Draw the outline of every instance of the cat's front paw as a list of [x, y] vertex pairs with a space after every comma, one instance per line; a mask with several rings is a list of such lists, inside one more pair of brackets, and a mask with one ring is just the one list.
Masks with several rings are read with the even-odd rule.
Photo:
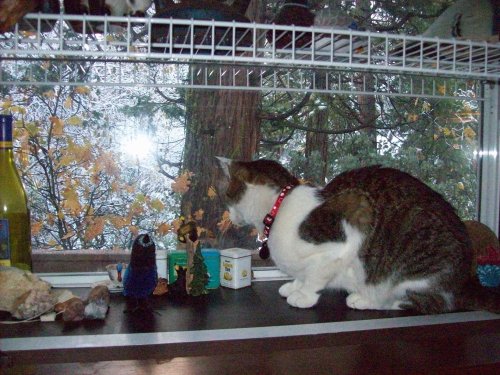
[[282, 297], [287, 298], [295, 291], [300, 288], [301, 284], [301, 283], [296, 280], [294, 280], [294, 281], [283, 284], [279, 289], [279, 293]]
[[315, 293], [307, 294], [299, 290], [295, 290], [287, 299], [287, 303], [294, 307], [301, 308], [309, 308], [313, 306], [317, 303], [319, 298], [319, 294]]
[[350, 293], [346, 299], [346, 302], [347, 306], [353, 309], [363, 310], [367, 309], [371, 309], [373, 308], [371, 305], [370, 301], [361, 295], [357, 293]]

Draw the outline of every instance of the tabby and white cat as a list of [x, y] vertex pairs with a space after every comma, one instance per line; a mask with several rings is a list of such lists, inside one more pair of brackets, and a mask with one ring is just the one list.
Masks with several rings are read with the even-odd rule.
[[[252, 224], [262, 234], [265, 228], [263, 220], [270, 211], [277, 211], [268, 236], [268, 244], [271, 256], [279, 268], [295, 279], [281, 286], [279, 292], [291, 306], [308, 309], [317, 303], [322, 290], [329, 288], [343, 289], [348, 292], [347, 305], [355, 309], [412, 309], [422, 313], [437, 313], [463, 309], [481, 309], [500, 312], [500, 298], [469, 278], [472, 256], [471, 245], [464, 225], [451, 205], [440, 195], [416, 178], [395, 169], [373, 166], [352, 170], [339, 175], [323, 188], [302, 184], [277, 162], [266, 160], [246, 162], [218, 158], [228, 180], [226, 195], [231, 220], [235, 225]], [[286, 185], [294, 187], [281, 199], [280, 193]]]

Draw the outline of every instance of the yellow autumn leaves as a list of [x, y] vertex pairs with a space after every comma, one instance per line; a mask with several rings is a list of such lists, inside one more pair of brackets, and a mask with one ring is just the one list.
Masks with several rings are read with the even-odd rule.
[[177, 177], [173, 183], [171, 184], [171, 188], [173, 192], [177, 193], [182, 194], [186, 193], [189, 189], [191, 184], [191, 177], [195, 174], [192, 172], [186, 171], [181, 174], [181, 175]]
[[210, 199], [214, 199], [217, 195], [217, 193], [214, 187], [212, 186], [211, 186], [208, 188], [207, 195]]
[[229, 217], [229, 211], [225, 211], [223, 214], [221, 221], [217, 224], [217, 226], [220, 232], [224, 233], [231, 227], [232, 223]]
[[[191, 178], [195, 176], [194, 172], [186, 171], [179, 175], [171, 185], [171, 188], [173, 192], [181, 194], [185, 194], [190, 189], [191, 183]], [[217, 224], [218, 229], [223, 233], [229, 229], [232, 224], [229, 218], [229, 212], [225, 211], [221, 219]], [[209, 199], [215, 199], [217, 196], [217, 192], [215, 186], [209, 186], [207, 190], [206, 194]], [[193, 213], [191, 218], [189, 218], [199, 222], [203, 219], [204, 212], [201, 208]], [[180, 225], [178, 220], [173, 222], [173, 230], [175, 233]], [[198, 227], [202, 232], [206, 229]]]
[[[119, 213], [115, 214], [96, 215], [93, 208], [88, 205], [84, 204], [84, 197], [79, 195], [76, 188], [67, 185], [62, 192], [62, 196], [63, 200], [57, 215], [49, 214], [46, 218], [48, 225], [54, 225], [56, 220], [64, 221], [67, 219], [74, 222], [76, 217], [81, 217], [81, 220], [75, 220], [81, 224], [69, 226], [65, 235], [60, 239], [65, 240], [77, 235], [88, 242], [103, 234], [107, 226], [111, 230], [119, 230], [126, 229], [131, 232], [134, 236], [138, 234], [140, 230], [138, 226], [134, 224], [136, 218], [140, 215], [146, 214], [152, 210], [161, 211], [165, 210], [165, 204], [159, 199], [150, 198], [140, 193], [136, 194], [135, 199], [129, 204], [127, 208]], [[159, 236], [164, 236], [168, 234], [172, 228], [171, 224], [165, 222], [161, 222], [157, 225], [155, 233]], [[35, 235], [39, 233], [43, 226], [42, 222], [34, 221], [32, 225], [32, 234]]]
[[[140, 230], [138, 226], [133, 224], [136, 217], [147, 215], [152, 211], [161, 212], [167, 209], [164, 202], [160, 199], [149, 197], [142, 193], [137, 193], [133, 201], [127, 206], [126, 210], [119, 214], [95, 215], [93, 208], [84, 203], [89, 199], [89, 190], [79, 181], [68, 178], [64, 181], [61, 195], [63, 200], [57, 215], [49, 215], [48, 222], [54, 224], [56, 219], [63, 221], [69, 216], [73, 218], [82, 217], [82, 224], [76, 227], [72, 226], [61, 239], [68, 240], [77, 235], [89, 242], [103, 234], [107, 227], [112, 227], [117, 230], [126, 229], [136, 236]], [[114, 161], [111, 153], [103, 153], [94, 160], [87, 160], [91, 166], [91, 170], [102, 172], [103, 176], [113, 176], [118, 177], [118, 167]], [[189, 190], [191, 177], [195, 175], [190, 172], [184, 172], [172, 184], [172, 190], [182, 194]], [[178, 219], [170, 223], [164, 222], [157, 223], [155, 230], [156, 235], [160, 237], [176, 232], [179, 225]], [[90, 145], [79, 146], [72, 142], [68, 142], [68, 150], [74, 155], [82, 158], [81, 160], [91, 158]], [[221, 232], [225, 232], [231, 225], [229, 218], [229, 212], [226, 211], [217, 226]], [[31, 232], [35, 235], [42, 229], [43, 223], [34, 221]], [[128, 186], [116, 183], [115, 189], [123, 189], [132, 194], [135, 190], [132, 186]], [[197, 221], [203, 220], [204, 211], [200, 209], [193, 213], [192, 218]], [[207, 192], [207, 196], [212, 199], [218, 194], [212, 185]], [[72, 162], [70, 158], [61, 158], [60, 164], [68, 164]], [[98, 172], [93, 177], [93, 183], [98, 184], [100, 180]], [[54, 240], [52, 245], [57, 248], [57, 244]], [[200, 231], [206, 231], [200, 227]]]
[[[84, 120], [79, 116], [73, 115], [65, 119], [55, 116], [51, 116], [49, 119], [52, 125], [52, 133], [54, 137], [62, 137], [64, 134], [64, 125], [79, 126], [83, 126]], [[81, 95], [89, 95], [91, 90], [87, 87], [79, 86], [74, 89], [73, 93]], [[69, 94], [64, 101], [63, 106], [65, 109], [70, 110], [73, 106], [73, 97]], [[56, 95], [53, 89], [48, 91], [44, 92], [43, 96], [49, 99], [54, 99]]]
[[49, 120], [52, 126], [52, 130], [51, 132], [53, 137], [60, 137], [64, 136], [64, 120], [63, 120], [56, 116], [50, 116]]
[[[15, 126], [16, 151], [23, 170], [35, 171], [29, 181], [37, 200], [32, 217], [32, 234], [40, 239], [41, 245], [56, 249], [95, 246], [108, 236], [114, 237], [136, 235], [146, 227], [159, 238], [176, 232], [176, 222], [170, 220], [172, 208], [168, 206], [168, 199], [151, 195], [149, 186], [140, 186], [144, 175], [136, 170], [128, 172], [128, 166], [121, 162], [119, 153], [103, 128], [95, 130], [94, 124], [86, 122], [93, 116], [85, 108], [91, 108], [90, 102], [95, 99], [90, 88], [83, 86], [70, 88], [55, 87], [45, 91], [33, 92], [19, 92], [15, 95], [0, 98], [0, 111], [14, 114]], [[185, 170], [171, 185], [171, 191], [182, 195], [189, 191], [194, 173]], [[229, 212], [225, 212], [218, 226], [224, 232], [230, 225]], [[199, 209], [189, 216], [200, 223], [204, 220], [205, 210]], [[209, 200], [215, 199], [218, 194], [215, 187], [210, 186], [205, 193]], [[50, 64], [45, 64], [44, 69], [50, 69]]]
[[[475, 131], [469, 126], [466, 126], [462, 128], [456, 129], [452, 127], [448, 127], [439, 127], [438, 130], [439, 132], [434, 134], [433, 138], [436, 140], [442, 136], [446, 138], [458, 140], [463, 139], [470, 143], [475, 142], [477, 135]], [[460, 145], [457, 143], [453, 143], [452, 146], [456, 149], [460, 148]]]
[[[195, 174], [189, 171], [185, 171], [178, 176], [171, 185], [171, 188], [173, 192], [181, 194], [185, 194], [190, 188], [191, 184], [191, 179]], [[210, 199], [214, 199], [217, 195], [216, 187], [210, 186], [207, 191], [207, 195]]]
[[[48, 118], [52, 127], [52, 137], [60, 137], [64, 136], [64, 125], [79, 126], [84, 124], [84, 119], [79, 116], [73, 115], [65, 119], [55, 115]], [[27, 109], [22, 105], [15, 103], [11, 96], [6, 96], [1, 102], [0, 106], [1, 110], [15, 114], [26, 115]], [[73, 89], [73, 91], [64, 99], [63, 106], [66, 110], [70, 110], [73, 106], [73, 95], [83, 95], [88, 96], [91, 92], [91, 88], [84, 86], [78, 86]], [[57, 99], [58, 95], [54, 89], [50, 89], [42, 93], [42, 97], [48, 101]], [[24, 102], [28, 99], [24, 98], [19, 102]]]
[[[477, 142], [477, 133], [468, 123], [477, 123], [479, 114], [469, 103], [464, 102], [460, 110], [455, 112], [450, 118], [436, 118], [437, 127], [438, 131], [433, 136], [433, 140], [437, 140], [442, 137], [443, 137], [451, 141], [450, 145], [455, 149], [461, 149], [459, 142], [464, 140], [469, 143]], [[410, 123], [418, 122], [423, 114], [432, 112], [432, 105], [427, 101], [422, 101], [417, 98], [414, 103], [414, 112], [410, 112], [406, 113], [406, 120]]]
[[68, 138], [67, 145], [57, 163], [57, 167], [67, 167], [73, 163], [77, 163], [84, 167], [88, 167], [94, 158], [92, 146], [88, 141], [78, 144], [71, 139]]
[[[52, 89], [38, 93], [39, 102], [43, 103], [45, 111], [33, 112], [28, 109], [33, 100], [27, 96], [4, 97], [0, 99], [0, 110], [15, 115], [15, 137], [19, 145], [17, 156], [23, 167], [28, 170], [38, 169], [41, 173], [32, 175], [34, 190], [38, 190], [40, 196], [36, 198], [44, 208], [32, 211], [32, 234], [35, 236], [44, 233], [43, 245], [61, 250], [63, 241], [78, 244], [75, 246], [92, 246], [92, 241], [100, 236], [117, 231], [129, 231], [136, 236], [141, 228], [141, 220], [146, 220], [151, 223], [151, 230], [161, 237], [171, 232], [171, 225], [160, 219], [165, 217], [166, 205], [161, 199], [148, 196], [138, 190], [133, 179], [125, 178], [122, 165], [115, 149], [104, 143], [84, 126], [88, 113], [81, 109], [81, 103], [90, 99], [77, 96], [91, 96], [91, 91], [89, 87], [79, 86], [69, 90]], [[51, 113], [41, 117], [40, 113]], [[43, 190], [36, 187], [43, 186]]]

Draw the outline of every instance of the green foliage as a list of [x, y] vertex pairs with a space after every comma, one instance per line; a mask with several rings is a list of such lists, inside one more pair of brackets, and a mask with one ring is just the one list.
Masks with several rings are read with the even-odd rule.
[[[386, 103], [384, 107], [378, 106], [378, 120], [373, 125], [373, 129], [376, 133], [376, 142], [373, 142], [373, 133], [360, 131], [331, 135], [329, 139], [328, 170], [327, 180], [346, 170], [363, 166], [378, 164], [398, 168], [418, 177], [440, 193], [455, 206], [463, 219], [474, 219], [476, 214], [477, 180], [477, 161], [475, 151], [479, 148], [478, 139], [479, 127], [477, 103], [473, 101], [436, 100], [428, 101], [409, 99], [391, 100], [390, 107]], [[295, 174], [307, 180], [312, 176], [316, 176], [321, 173], [318, 168], [321, 164], [320, 157], [317, 153], [308, 158], [305, 157], [305, 138], [298, 135], [294, 139], [293, 148], [282, 152], [277, 158], [286, 163]], [[336, 118], [337, 114], [332, 106], [330, 117]], [[381, 123], [382, 118], [386, 119]]]

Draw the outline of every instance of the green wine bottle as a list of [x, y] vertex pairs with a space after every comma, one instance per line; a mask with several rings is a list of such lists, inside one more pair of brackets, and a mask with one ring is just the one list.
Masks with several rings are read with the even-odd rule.
[[0, 115], [0, 265], [11, 266], [30, 271], [32, 270], [31, 251], [30, 214], [27, 202], [27, 197], [15, 165], [14, 158], [12, 138], [12, 115]]

